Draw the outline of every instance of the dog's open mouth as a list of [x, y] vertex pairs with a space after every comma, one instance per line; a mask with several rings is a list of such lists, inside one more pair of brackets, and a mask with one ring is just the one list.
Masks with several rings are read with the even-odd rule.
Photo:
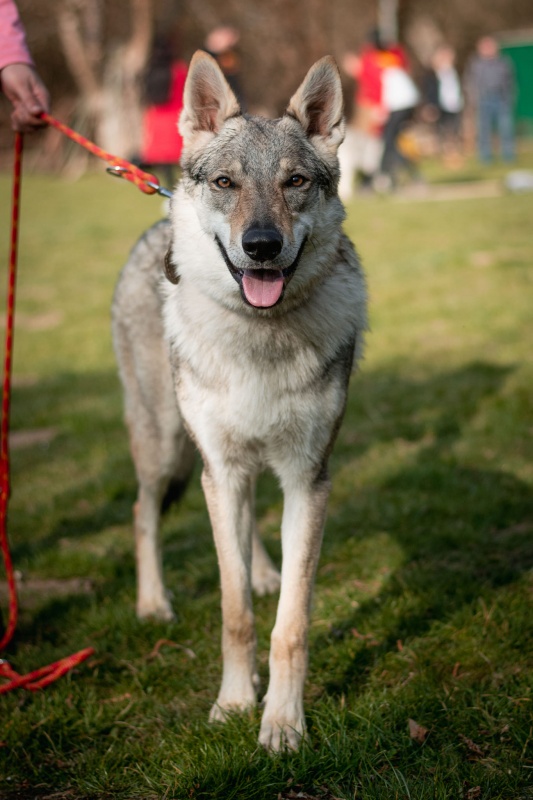
[[220, 239], [216, 235], [215, 240], [230, 272], [240, 287], [242, 296], [245, 302], [256, 308], [270, 308], [281, 302], [286, 287], [297, 267], [307, 239], [304, 237], [295, 259], [291, 265], [284, 269], [253, 268], [241, 269], [235, 266], [230, 259]]
[[282, 272], [277, 270], [259, 269], [244, 270], [241, 283], [242, 291], [247, 301], [252, 305], [256, 307], [265, 308], [271, 307], [279, 301], [282, 295], [284, 288], [284, 277]]

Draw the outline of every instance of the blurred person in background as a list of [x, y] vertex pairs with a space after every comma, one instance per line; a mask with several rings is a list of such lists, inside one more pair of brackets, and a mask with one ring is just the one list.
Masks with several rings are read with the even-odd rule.
[[373, 182], [378, 191], [388, 191], [395, 188], [400, 168], [407, 172], [414, 181], [420, 178], [417, 163], [399, 145], [399, 139], [404, 134], [406, 126], [413, 120], [415, 111], [420, 99], [420, 94], [410, 74], [407, 57], [403, 48], [395, 44], [384, 48], [381, 55], [382, 68], [381, 77], [381, 100], [386, 116], [383, 132], [383, 152], [379, 174]]
[[143, 99], [145, 106], [142, 123], [142, 132], [140, 153], [134, 160], [143, 167], [156, 169], [161, 171], [169, 187], [173, 186], [175, 179], [174, 170], [180, 159], [182, 148], [182, 139], [177, 127], [179, 116], [183, 107], [183, 94], [188, 68], [185, 62], [175, 58], [171, 42], [168, 37], [159, 35], [155, 37], [148, 63], [143, 78]]
[[339, 149], [340, 174], [339, 193], [342, 200], [347, 201], [352, 196], [355, 176], [359, 177], [360, 187], [363, 191], [372, 190], [372, 181], [379, 167], [383, 151], [382, 138], [383, 125], [387, 115], [382, 103], [382, 53], [384, 49], [378, 31], [372, 30], [368, 36], [365, 44], [359, 53], [351, 52], [346, 53], [341, 63], [345, 73], [355, 81], [354, 109], [353, 118], [347, 127], [345, 139]]
[[354, 120], [347, 130], [346, 140], [338, 151], [341, 168], [340, 194], [342, 199], [347, 199], [352, 193], [354, 173], [358, 172], [362, 190], [371, 190], [380, 168], [384, 151], [384, 131], [388, 121], [389, 111], [384, 102], [383, 85], [384, 71], [395, 64], [403, 64], [407, 67], [407, 60], [400, 45], [389, 45], [384, 42], [378, 29], [370, 29], [360, 53], [347, 53], [342, 62], [343, 69], [357, 83], [354, 99]]
[[246, 110], [245, 98], [240, 77], [241, 69], [241, 62], [237, 47], [240, 37], [239, 31], [231, 25], [223, 25], [217, 27], [210, 32], [205, 39], [204, 48], [217, 62], [240, 105], [242, 111]]
[[25, 34], [18, 12], [13, 0], [0, 0], [0, 88], [12, 105], [11, 119], [13, 130], [20, 132], [31, 132], [47, 125], [38, 115], [49, 110], [49, 94], [35, 67], [27, 46]]
[[497, 41], [492, 36], [484, 36], [477, 43], [476, 54], [471, 58], [466, 71], [465, 87], [469, 102], [474, 106], [476, 117], [478, 154], [481, 161], [488, 163], [492, 157], [492, 131], [497, 130], [499, 137], [503, 160], [512, 161], [515, 156], [513, 110], [515, 95], [515, 79], [511, 62], [500, 54]]
[[441, 152], [446, 162], [452, 166], [460, 164], [461, 154], [461, 118], [464, 102], [461, 86], [460, 78], [455, 66], [455, 51], [449, 45], [440, 45], [435, 51], [431, 59], [431, 68], [425, 77], [423, 93], [424, 97], [423, 118], [428, 122], [436, 124]]

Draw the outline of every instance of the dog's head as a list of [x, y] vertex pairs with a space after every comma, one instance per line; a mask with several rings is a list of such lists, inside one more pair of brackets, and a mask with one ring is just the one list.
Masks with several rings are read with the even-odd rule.
[[[201, 232], [197, 246], [210, 263], [196, 268], [195, 279], [200, 281], [216, 299], [233, 308], [270, 309], [278, 306], [291, 295], [295, 296], [319, 277], [325, 263], [330, 261], [332, 232], [338, 232], [343, 210], [337, 196], [338, 170], [337, 149], [344, 136], [342, 92], [338, 70], [332, 58], [326, 56], [313, 66], [292, 98], [282, 119], [272, 120], [242, 114], [238, 103], [215, 60], [205, 53], [198, 51], [192, 59], [184, 93], [184, 106], [179, 125], [184, 142], [182, 162], [184, 172], [183, 189], [189, 207], [191, 199]], [[191, 221], [177, 199], [173, 214], [177, 263], [186, 227], [191, 235]], [[228, 270], [219, 270], [222, 259]]]

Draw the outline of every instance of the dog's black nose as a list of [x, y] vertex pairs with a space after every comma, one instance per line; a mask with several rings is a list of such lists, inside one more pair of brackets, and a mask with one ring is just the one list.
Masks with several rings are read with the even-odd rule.
[[283, 238], [281, 234], [274, 228], [267, 228], [251, 227], [243, 234], [242, 241], [242, 247], [246, 254], [252, 259], [256, 261], [263, 262], [275, 259], [282, 250]]

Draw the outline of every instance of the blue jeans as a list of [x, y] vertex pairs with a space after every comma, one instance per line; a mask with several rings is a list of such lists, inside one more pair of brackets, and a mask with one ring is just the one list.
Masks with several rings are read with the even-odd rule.
[[515, 158], [514, 139], [514, 127], [511, 103], [498, 95], [488, 95], [479, 100], [477, 117], [478, 129], [478, 153], [481, 161], [490, 161], [492, 154], [492, 135], [494, 130], [499, 134], [502, 157], [506, 160], [511, 161]]

